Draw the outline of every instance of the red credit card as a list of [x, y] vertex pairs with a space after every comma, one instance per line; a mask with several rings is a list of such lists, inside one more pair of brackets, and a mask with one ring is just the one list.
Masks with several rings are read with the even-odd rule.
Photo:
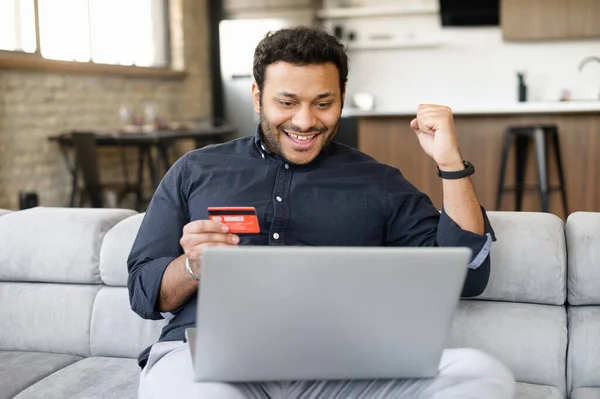
[[256, 209], [253, 207], [209, 207], [208, 209], [209, 219], [229, 226], [229, 232], [236, 234], [255, 234], [260, 232], [260, 229], [256, 213]]

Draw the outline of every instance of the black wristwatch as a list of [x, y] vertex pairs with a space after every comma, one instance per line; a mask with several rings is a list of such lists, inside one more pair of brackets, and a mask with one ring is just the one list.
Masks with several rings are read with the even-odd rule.
[[459, 179], [473, 175], [475, 172], [474, 166], [468, 161], [463, 161], [465, 169], [458, 171], [444, 171], [440, 170], [439, 166], [437, 166], [438, 172], [438, 176], [444, 179]]

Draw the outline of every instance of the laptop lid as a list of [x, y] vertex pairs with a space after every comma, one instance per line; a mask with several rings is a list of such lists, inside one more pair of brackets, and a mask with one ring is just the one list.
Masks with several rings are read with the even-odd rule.
[[458, 304], [471, 253], [467, 248], [249, 247], [230, 248], [216, 247], [207, 248], [202, 259], [202, 277], [199, 289], [194, 356], [195, 380], [200, 381], [262, 381], [338, 379], [418, 378], [436, 375], [453, 314]]

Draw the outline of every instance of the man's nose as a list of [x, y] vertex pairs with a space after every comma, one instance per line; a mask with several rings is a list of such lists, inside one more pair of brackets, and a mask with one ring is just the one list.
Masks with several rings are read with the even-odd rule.
[[296, 126], [301, 129], [302, 132], [305, 132], [316, 125], [316, 119], [314, 115], [310, 106], [304, 106], [299, 109], [297, 113], [295, 113], [292, 119], [292, 123]]

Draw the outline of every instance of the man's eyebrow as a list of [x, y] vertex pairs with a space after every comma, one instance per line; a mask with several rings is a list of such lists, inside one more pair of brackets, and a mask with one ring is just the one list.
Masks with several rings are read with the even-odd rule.
[[296, 99], [298, 98], [298, 94], [297, 96], [296, 94], [284, 91], [281, 91], [277, 93], [279, 94], [277, 95], [281, 96]]
[[[277, 93], [279, 94], [277, 95], [281, 96], [294, 99], [298, 99], [298, 95], [296, 94], [285, 91], [281, 91]], [[334, 96], [334, 94], [331, 91], [318, 94], [315, 98], [315, 100], [323, 99], [326, 98]]]
[[322, 99], [330, 97], [332, 97], [335, 95], [331, 92], [324, 92], [326, 93], [322, 93], [316, 96], [315, 99]]

